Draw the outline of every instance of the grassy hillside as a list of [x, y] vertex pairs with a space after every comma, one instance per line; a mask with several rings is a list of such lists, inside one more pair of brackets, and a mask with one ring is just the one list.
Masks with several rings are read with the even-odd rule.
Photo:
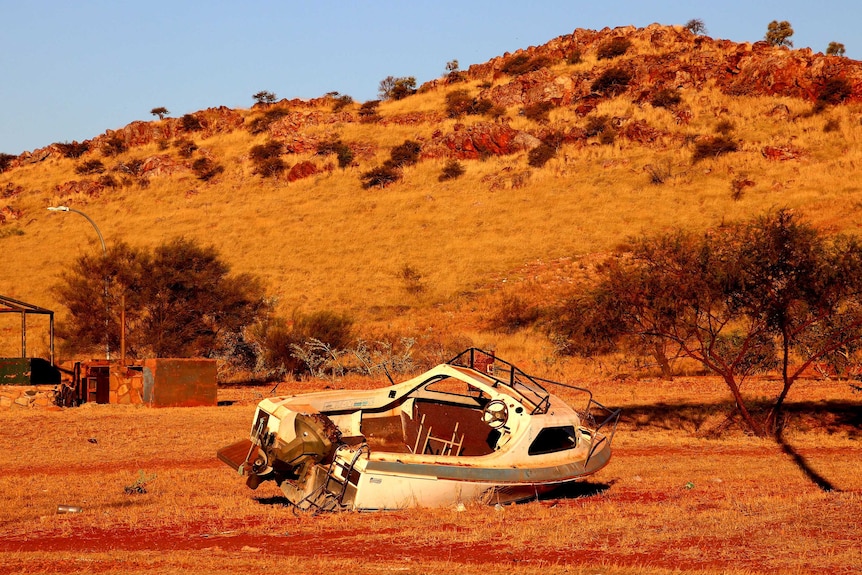
[[[195, 114], [203, 128], [190, 131], [180, 118], [140, 123], [94, 138], [83, 156], [68, 159], [55, 145], [18, 157], [0, 176], [0, 208], [6, 216], [0, 227], [0, 294], [63, 312], [50, 290], [58, 274], [84, 252], [99, 249], [92, 226], [76, 214], [51, 214], [44, 208], [61, 203], [85, 211], [98, 225], [107, 241], [150, 246], [180, 235], [213, 244], [236, 272], [251, 272], [263, 277], [283, 316], [295, 309], [349, 312], [365, 332], [460, 334], [478, 344], [513, 349], [506, 354], [515, 361], [549, 345], [536, 333], [500, 334], [486, 328], [508, 293], [539, 303], [564, 294], [579, 273], [579, 264], [615, 248], [630, 235], [679, 227], [698, 230], [783, 207], [794, 208], [824, 231], [858, 233], [862, 202], [858, 62], [772, 47], [741, 45], [694, 36], [681, 29], [654, 26], [647, 29], [583, 31], [463, 71], [459, 78], [441, 78], [402, 100], [381, 102], [378, 121], [362, 122], [359, 102], [338, 110], [332, 96], [307, 102], [284, 101], [242, 110], [207, 110]], [[530, 167], [528, 147], [469, 160], [461, 148], [446, 147], [447, 136], [502, 128], [556, 142], [556, 155], [541, 167]], [[387, 160], [391, 149], [407, 139], [422, 144], [422, 160], [404, 169], [402, 180], [384, 188], [362, 188], [361, 175]], [[294, 181], [257, 175], [250, 150], [273, 139], [292, 149], [281, 156], [288, 167], [310, 161], [318, 172]], [[448, 117], [446, 96], [457, 89], [496, 104], [504, 114]], [[335, 157], [316, 155], [317, 143], [338, 138], [354, 151], [353, 165], [339, 169]], [[632, 78], [619, 94], [596, 94], [592, 87], [605, 71], [617, 67]], [[846, 78], [850, 92], [817, 113], [812, 111], [827, 79]], [[0, 355], [18, 354], [20, 320], [0, 317]], [[738, 151], [693, 161], [698, 146], [719, 135], [735, 142]], [[598, 58], [602, 43], [616, 36], [630, 39], [631, 48], [616, 58]], [[224, 170], [208, 181], [197, 178], [193, 162], [206, 157]], [[780, 75], [758, 77], [757, 70], [781, 70], [800, 65], [799, 81], [783, 86]], [[444, 165], [456, 158], [466, 170], [460, 178], [438, 181]], [[674, 90], [681, 102], [665, 108], [652, 103], [660, 89]], [[518, 56], [544, 65], [521, 73], [503, 71]], [[274, 109], [286, 112], [260, 134], [248, 129]], [[86, 161], [101, 160], [106, 171], [100, 175], [75, 173]], [[123, 141], [127, 150], [112, 156], [103, 150], [110, 139]], [[603, 117], [613, 135], [590, 134], [588, 129]], [[198, 149], [184, 158], [177, 142], [192, 140]], [[30, 344], [39, 355], [48, 337], [34, 334]], [[530, 112], [537, 102], [547, 102], [547, 120]], [[724, 76], [732, 59], [738, 69], [729, 81]], [[115, 186], [95, 185], [109, 175]]]

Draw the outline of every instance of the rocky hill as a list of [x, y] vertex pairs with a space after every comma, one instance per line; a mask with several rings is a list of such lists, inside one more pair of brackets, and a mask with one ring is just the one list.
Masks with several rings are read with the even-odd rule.
[[0, 177], [0, 242], [5, 258], [0, 293], [55, 309], [49, 287], [56, 275], [87, 247], [88, 231], [66, 218], [49, 217], [46, 206], [63, 204], [86, 210], [102, 227], [107, 239], [151, 244], [182, 234], [214, 243], [236, 269], [262, 275], [286, 315], [298, 308], [349, 310], [359, 321], [385, 329], [408, 331], [444, 325], [480, 340], [504, 340], [493, 319], [515, 295], [537, 305], [562, 295], [582, 261], [613, 248], [629, 234], [681, 224], [704, 228], [782, 205], [803, 210], [819, 225], [856, 234], [861, 190], [853, 183], [860, 168], [862, 61], [758, 43], [738, 43], [696, 35], [681, 27], [653, 25], [643, 28], [583, 30], [444, 75], [401, 97], [361, 104], [337, 93], [310, 100], [283, 100], [242, 109], [213, 108], [180, 117], [136, 122], [82, 142], [55, 143], [2, 161]]

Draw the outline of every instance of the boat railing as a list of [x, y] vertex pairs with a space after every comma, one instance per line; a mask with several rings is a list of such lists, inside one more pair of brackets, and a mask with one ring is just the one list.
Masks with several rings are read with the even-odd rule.
[[510, 389], [523, 399], [523, 401], [531, 408], [531, 414], [546, 413], [550, 406], [550, 394], [539, 382], [541, 378], [536, 378], [525, 373], [512, 364], [496, 357], [493, 352], [487, 352], [477, 348], [469, 348], [448, 362], [449, 365], [465, 367], [476, 370], [493, 379], [497, 385], [502, 385]]

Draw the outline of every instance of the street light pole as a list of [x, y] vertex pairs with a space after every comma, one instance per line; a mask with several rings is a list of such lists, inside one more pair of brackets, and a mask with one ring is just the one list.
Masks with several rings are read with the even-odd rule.
[[[95, 222], [85, 212], [66, 206], [53, 206], [46, 208], [51, 212], [71, 212], [76, 213], [84, 217], [92, 226], [96, 232], [101, 245], [104, 257], [107, 258], [107, 252], [106, 245], [101, 232]], [[108, 277], [106, 272], [105, 281], [105, 304], [106, 308], [105, 327], [105, 333], [106, 359], [110, 361], [109, 324], [109, 320], [110, 310], [108, 296], [109, 294]]]

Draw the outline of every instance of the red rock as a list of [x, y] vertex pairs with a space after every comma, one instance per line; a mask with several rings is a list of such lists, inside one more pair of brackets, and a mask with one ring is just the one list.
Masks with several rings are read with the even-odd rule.
[[296, 164], [290, 170], [287, 177], [288, 181], [293, 182], [313, 175], [318, 172], [316, 167], [311, 161], [304, 161]]

